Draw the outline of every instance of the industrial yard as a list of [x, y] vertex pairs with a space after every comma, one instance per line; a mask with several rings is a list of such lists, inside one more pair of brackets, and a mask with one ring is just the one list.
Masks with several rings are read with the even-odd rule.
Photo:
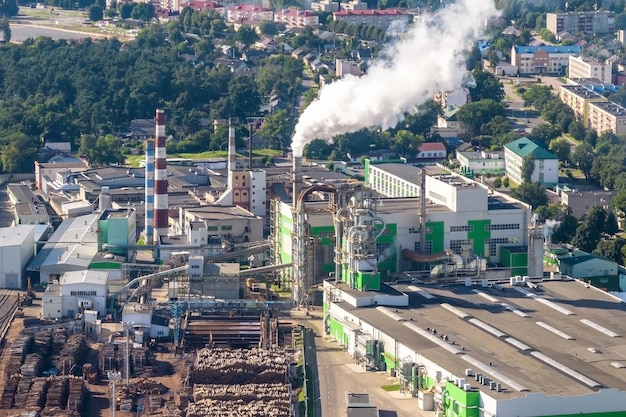
[[190, 345], [177, 354], [170, 343], [151, 343], [146, 346], [134, 343], [130, 336], [128, 342], [123, 332], [112, 333], [105, 342], [71, 322], [42, 324], [37, 318], [41, 310], [40, 299], [36, 298], [31, 306], [20, 307], [24, 317], [15, 317], [3, 342], [0, 385], [0, 416], [103, 416], [113, 416], [111, 390], [115, 384], [115, 416], [143, 415], [180, 417], [187, 416], [290, 416], [298, 413], [298, 374], [293, 349], [298, 328], [288, 321], [269, 318], [242, 317], [229, 323], [235, 317], [194, 317], [194, 335], [204, 342], [203, 347], [196, 349], [200, 344], [190, 339]]

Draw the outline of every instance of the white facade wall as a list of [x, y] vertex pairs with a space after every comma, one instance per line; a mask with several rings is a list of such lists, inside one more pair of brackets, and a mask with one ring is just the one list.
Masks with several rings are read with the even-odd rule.
[[59, 295], [49, 295], [46, 291], [42, 298], [42, 315], [44, 319], [59, 319], [63, 317], [62, 311], [63, 307], [62, 297]]
[[407, 180], [398, 177], [374, 165], [370, 164], [369, 169], [369, 182], [368, 186], [374, 190], [385, 196], [393, 198], [406, 197], [414, 197], [419, 196], [418, 178], [410, 178]]
[[152, 338], [156, 338], [165, 337], [169, 335], [169, 328], [170, 327], [152, 324], [150, 326], [150, 337]]
[[505, 162], [504, 158], [491, 157], [487, 154], [483, 155], [479, 158], [469, 158], [463, 153], [457, 152], [456, 156], [460, 163], [462, 167], [470, 168], [477, 174], [481, 174], [484, 172], [505, 171]]
[[568, 74], [568, 78], [573, 79], [584, 78], [591, 79], [591, 78], [600, 80], [604, 83], [611, 84], [612, 80], [612, 65], [608, 62], [601, 62], [595, 59], [584, 58], [580, 56], [570, 56], [569, 59]]
[[16, 289], [23, 288], [25, 284], [24, 268], [32, 258], [34, 253], [35, 227], [31, 225], [17, 226], [15, 228], [0, 228], [0, 288], [5, 288]]
[[250, 172], [250, 210], [255, 216], [265, 217], [267, 212], [266, 191], [266, 172], [262, 170], [254, 170]]
[[[89, 309], [97, 311], [102, 316], [106, 315], [106, 299], [107, 291], [106, 284], [78, 283], [68, 283], [66, 284], [61, 284], [61, 293], [63, 300], [63, 306], [62, 311], [63, 317], [69, 317], [78, 313], [83, 308], [80, 304], [83, 302], [90, 302]], [[96, 295], [80, 295], [83, 294], [89, 294], [94, 291]]]

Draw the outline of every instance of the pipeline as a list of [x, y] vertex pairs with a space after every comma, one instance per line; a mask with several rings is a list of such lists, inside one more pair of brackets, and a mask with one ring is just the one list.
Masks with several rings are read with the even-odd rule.
[[453, 251], [449, 250], [445, 250], [441, 252], [430, 254], [421, 254], [412, 250], [408, 249], [402, 249], [402, 256], [407, 259], [414, 262], [419, 263], [431, 263], [439, 261], [448, 259], [452, 254], [453, 256]]

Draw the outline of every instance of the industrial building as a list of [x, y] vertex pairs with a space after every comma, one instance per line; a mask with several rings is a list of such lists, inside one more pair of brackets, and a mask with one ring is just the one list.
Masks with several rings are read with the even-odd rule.
[[36, 244], [46, 231], [46, 226], [28, 225], [19, 225], [11, 228], [0, 228], [0, 288], [18, 289], [25, 288], [26, 284], [26, 267], [33, 257], [35, 252]]
[[481, 150], [479, 151], [456, 151], [456, 157], [460, 164], [462, 170], [470, 170], [476, 174], [485, 175], [489, 174], [495, 176], [497, 176], [505, 174], [505, 166], [504, 151], [489, 151]]
[[[439, 411], [448, 416], [487, 416], [512, 417], [589, 415], [617, 416], [626, 413], [626, 364], [619, 360], [626, 353], [620, 340], [626, 332], [626, 311], [621, 301], [601, 291], [572, 280], [543, 281], [537, 284], [520, 281], [523, 286], [505, 284], [489, 285], [485, 282], [468, 280], [464, 285], [415, 284], [394, 286], [395, 296], [377, 297], [374, 304], [371, 291], [363, 292], [329, 280], [324, 283], [325, 331], [344, 346], [349, 354], [362, 360], [370, 367], [384, 370], [398, 377], [403, 387], [418, 399], [416, 406], [423, 410]], [[401, 304], [406, 298], [409, 302], [405, 308]]]
[[[499, 262], [501, 246], [533, 245], [529, 228], [531, 211], [529, 206], [511, 198], [491, 191], [479, 184], [456, 175], [423, 176], [423, 197], [374, 198], [370, 190], [357, 190], [352, 186], [317, 185], [304, 189], [293, 203], [274, 200], [271, 229], [272, 259], [274, 264], [294, 263], [294, 269], [283, 271], [283, 280], [295, 283], [294, 297], [298, 303], [311, 296], [307, 289], [329, 275], [339, 277], [350, 260], [338, 252], [347, 250], [340, 245], [342, 230], [356, 228], [351, 239], [359, 239], [358, 228], [364, 228], [357, 220], [347, 221], [348, 212], [365, 213], [370, 231], [374, 236], [360, 256], [371, 256], [369, 271], [384, 279], [389, 279], [404, 271], [425, 269], [420, 272], [428, 276], [453, 276], [483, 273], [487, 262]], [[389, 183], [399, 188], [397, 177], [388, 171], [379, 170], [366, 175], [368, 185], [377, 183], [375, 176], [391, 175]], [[528, 259], [526, 264], [528, 275], [542, 275], [541, 254], [536, 256], [539, 262]], [[391, 163], [394, 168], [410, 171], [418, 176], [418, 168]], [[317, 196], [318, 201], [306, 201], [308, 196]], [[339, 225], [343, 220], [349, 222], [344, 226]]]
[[106, 314], [106, 303], [108, 292], [107, 284], [109, 275], [107, 271], [83, 270], [71, 271], [63, 273], [58, 283], [52, 283], [46, 287], [42, 300], [42, 317], [48, 319], [72, 318], [77, 314], [85, 310], [97, 311], [101, 318]]
[[14, 224], [50, 224], [51, 220], [43, 201], [39, 199], [27, 185], [21, 184], [7, 184], [7, 192], [9, 199], [13, 205], [14, 209]]

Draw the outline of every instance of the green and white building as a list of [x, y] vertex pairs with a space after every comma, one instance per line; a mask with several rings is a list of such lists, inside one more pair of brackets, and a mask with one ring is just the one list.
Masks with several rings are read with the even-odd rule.
[[[437, 177], [427, 176], [425, 180], [426, 197], [425, 212], [425, 243], [424, 254], [436, 254], [452, 251], [458, 264], [459, 254], [474, 259], [478, 258], [491, 262], [500, 262], [500, 247], [529, 245], [530, 206], [504, 195], [490, 191], [481, 184], [456, 175], [441, 175]], [[423, 265], [417, 265], [401, 255], [404, 249], [420, 253], [420, 200], [417, 182], [418, 169], [409, 165], [397, 164], [383, 164], [366, 167], [366, 184], [397, 189], [396, 198], [383, 197], [374, 200], [376, 215], [384, 221], [385, 229], [376, 242], [379, 257], [377, 268], [383, 280], [396, 273], [411, 270], [423, 269]], [[335, 272], [334, 256], [335, 240], [333, 212], [327, 201], [308, 201], [306, 205], [306, 216], [311, 240], [314, 244], [310, 246], [309, 263], [318, 282]], [[274, 200], [272, 207], [272, 235], [274, 263], [292, 263], [293, 209], [291, 203]]]
[[531, 155], [534, 160], [534, 167], [530, 182], [538, 182], [545, 186], [552, 186], [558, 183], [559, 163], [557, 156], [553, 153], [539, 146], [527, 138], [521, 138], [504, 145], [504, 156], [507, 176], [512, 179], [515, 183], [520, 184], [524, 182], [522, 172], [522, 168], [525, 158]]

